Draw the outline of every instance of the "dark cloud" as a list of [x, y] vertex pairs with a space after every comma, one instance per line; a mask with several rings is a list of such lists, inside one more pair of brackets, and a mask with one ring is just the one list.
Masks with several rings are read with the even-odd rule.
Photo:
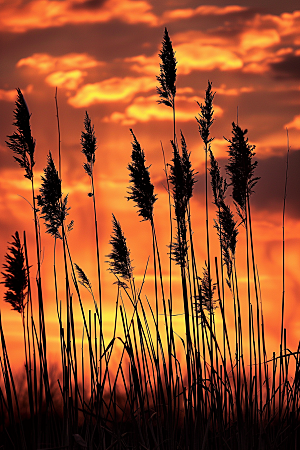
[[[265, 210], [282, 211], [283, 205], [286, 167], [286, 155], [281, 156], [275, 156], [262, 160], [258, 160], [257, 175], [261, 177], [255, 188], [255, 193], [252, 198], [252, 203], [255, 208], [259, 210]], [[300, 150], [290, 151], [289, 157], [287, 190], [286, 209], [286, 213], [291, 216], [296, 218], [300, 218], [300, 181], [299, 177], [300, 157]]]
[[78, 10], [87, 9], [92, 10], [100, 8], [105, 2], [105, 0], [88, 0], [82, 3], [75, 3], [72, 5], [72, 9], [74, 10]]
[[292, 55], [287, 55], [281, 62], [273, 63], [270, 65], [273, 72], [276, 78], [289, 78], [300, 79], [300, 56]]

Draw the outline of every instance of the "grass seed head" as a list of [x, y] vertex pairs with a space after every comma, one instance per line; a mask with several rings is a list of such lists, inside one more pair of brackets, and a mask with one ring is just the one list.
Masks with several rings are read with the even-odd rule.
[[62, 227], [67, 216], [70, 208], [67, 207], [68, 195], [62, 198], [61, 183], [58, 172], [56, 169], [51, 152], [49, 151], [46, 168], [44, 170], [44, 176], [42, 176], [42, 185], [40, 189], [40, 195], [37, 196], [37, 200], [38, 204], [41, 208], [41, 217], [44, 219], [46, 227], [46, 232], [57, 238], [62, 239], [59, 230]]
[[204, 104], [197, 102], [200, 108], [200, 112], [196, 118], [200, 135], [205, 145], [209, 144], [214, 138], [209, 138], [210, 132], [210, 128], [214, 122], [213, 113], [214, 115], [213, 104], [213, 100], [216, 93], [212, 93], [212, 83], [208, 80], [208, 86], [205, 93], [205, 102]]
[[159, 56], [162, 62], [160, 65], [160, 75], [156, 77], [161, 87], [157, 87], [157, 92], [160, 98], [157, 103], [162, 103], [168, 106], [173, 108], [175, 99], [176, 91], [176, 75], [177, 69], [176, 67], [177, 63], [170, 38], [166, 27], [164, 33], [162, 44], [162, 50], [160, 51]]
[[128, 200], [132, 199], [136, 204], [139, 210], [138, 214], [145, 220], [149, 220], [152, 221], [153, 217], [153, 206], [157, 198], [154, 192], [154, 187], [150, 180], [149, 167], [151, 166], [146, 167], [145, 162], [145, 154], [132, 130], [130, 130], [133, 136], [132, 149], [132, 154], [131, 156], [132, 162], [128, 164], [128, 169], [130, 173], [130, 182], [132, 185], [129, 189], [128, 194], [130, 194], [127, 198]]
[[86, 157], [87, 162], [83, 166], [86, 173], [90, 176], [92, 176], [92, 172], [95, 161], [95, 152], [97, 148], [96, 143], [96, 138], [95, 134], [94, 127], [91, 123], [91, 120], [87, 112], [85, 113], [84, 126], [85, 130], [81, 134], [81, 138], [82, 152]]
[[132, 278], [133, 270], [130, 257], [130, 251], [127, 246], [125, 237], [121, 228], [120, 224], [117, 220], [113, 214], [113, 233], [109, 242], [112, 246], [112, 252], [106, 256], [110, 259], [109, 263], [111, 272], [122, 277], [125, 281], [129, 281]]
[[219, 166], [217, 161], [214, 156], [210, 146], [209, 145], [210, 163], [210, 167], [209, 171], [211, 176], [211, 184], [214, 198], [214, 202], [217, 208], [221, 208], [220, 207], [224, 201], [226, 196], [227, 184], [226, 179], [224, 179], [221, 175]]
[[215, 309], [217, 309], [216, 300], [213, 298], [216, 287], [216, 283], [212, 284], [212, 279], [209, 280], [208, 269], [206, 261], [205, 262], [205, 266], [203, 269], [203, 277], [199, 278], [201, 283], [200, 288], [200, 293], [201, 299], [198, 295], [195, 300], [195, 307], [199, 314], [200, 319], [201, 317], [201, 306], [202, 304], [202, 309], [207, 311], [209, 315], [213, 315]]
[[226, 166], [226, 173], [230, 176], [232, 189], [232, 196], [237, 208], [238, 213], [244, 222], [246, 211], [246, 201], [247, 195], [250, 196], [253, 192], [253, 188], [260, 177], [254, 177], [254, 171], [257, 165], [257, 161], [251, 162], [255, 154], [254, 150], [256, 146], [250, 145], [246, 136], [248, 129], [243, 130], [233, 122], [232, 136], [232, 140], [225, 139], [229, 142], [229, 162]]
[[4, 300], [12, 306], [12, 309], [23, 315], [24, 315], [25, 302], [25, 298], [27, 294], [28, 279], [27, 277], [24, 253], [20, 240], [18, 231], [12, 236], [13, 240], [8, 248], [8, 253], [5, 255], [6, 263], [2, 265], [5, 270], [2, 274], [5, 280], [0, 283], [4, 284], [7, 289], [4, 295]]
[[7, 146], [11, 149], [16, 156], [13, 157], [21, 167], [25, 169], [25, 178], [32, 180], [33, 176], [33, 167], [35, 163], [34, 158], [35, 142], [31, 134], [30, 121], [30, 114], [21, 90], [17, 87], [17, 99], [15, 103], [16, 107], [14, 111], [14, 116], [15, 120], [13, 124], [18, 130], [8, 137], [8, 141], [6, 141]]

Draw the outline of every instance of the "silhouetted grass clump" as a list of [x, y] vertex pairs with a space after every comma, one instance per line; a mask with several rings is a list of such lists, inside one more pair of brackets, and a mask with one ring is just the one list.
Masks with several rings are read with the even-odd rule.
[[[19, 88], [14, 114], [16, 130], [8, 139], [7, 146], [31, 183], [37, 262], [36, 284], [38, 301], [37, 318], [32, 298], [35, 287], [30, 282], [30, 271], [34, 265], [29, 265], [25, 231], [22, 240], [17, 230], [8, 249], [2, 274], [6, 291], [3, 298], [21, 315], [25, 353], [25, 392], [19, 391], [10, 365], [2, 319], [0, 313], [0, 336], [2, 353], [0, 363], [0, 449], [8, 449], [195, 450], [227, 449], [234, 450], [298, 449], [300, 378], [300, 342], [297, 351], [292, 352], [286, 348], [286, 331], [283, 327], [284, 299], [283, 295], [280, 356], [268, 359], [265, 344], [264, 318], [259, 293], [259, 283], [253, 243], [250, 199], [257, 180], [254, 146], [249, 143], [247, 132], [233, 122], [231, 140], [227, 139], [229, 160], [225, 168], [228, 180], [224, 176], [213, 153], [214, 94], [210, 80], [205, 91], [204, 103], [198, 103], [200, 110], [196, 120], [205, 156], [205, 191], [206, 229], [204, 238], [193, 231], [191, 202], [196, 178], [186, 140], [181, 131], [178, 145], [175, 113], [177, 61], [167, 29], [165, 29], [162, 43], [158, 93], [158, 102], [170, 107], [173, 114], [172, 159], [165, 167], [170, 215], [169, 269], [163, 270], [155, 227], [154, 212], [157, 199], [145, 154], [133, 131], [131, 160], [128, 164], [129, 180], [127, 199], [133, 201], [142, 220], [150, 224], [149, 239], [152, 243], [153, 257], [149, 257], [142, 284], [137, 285], [130, 252], [121, 224], [113, 214], [108, 267], [116, 279], [116, 291], [114, 325], [108, 340], [104, 339], [102, 302], [112, 302], [102, 296], [100, 256], [94, 177], [94, 166], [96, 162], [97, 139], [90, 116], [85, 112], [82, 134], [78, 141], [86, 160], [82, 165], [90, 180], [95, 229], [95, 249], [97, 258], [98, 294], [94, 293], [91, 282], [81, 266], [73, 262], [68, 236], [74, 223], [65, 223], [69, 213], [68, 196], [62, 194], [60, 146], [58, 172], [51, 151], [48, 156], [38, 196], [34, 190], [34, 154], [37, 146], [31, 134], [29, 109]], [[56, 311], [59, 326], [60, 366], [55, 380], [47, 363], [46, 330], [41, 274], [42, 237], [40, 233], [40, 219], [44, 220], [47, 233], [52, 234], [54, 249], [54, 275]], [[237, 238], [242, 229], [246, 236], [247, 286], [246, 299], [240, 296], [236, 259]], [[174, 325], [173, 301], [175, 296], [182, 298], [183, 337]], [[154, 289], [150, 296], [143, 293], [148, 264], [153, 265]], [[79, 303], [82, 319], [82, 336], [76, 336], [73, 303]], [[82, 287], [93, 297], [95, 311], [85, 311], [81, 295]], [[209, 176], [216, 213], [212, 231], [209, 225]], [[199, 262], [193, 246], [196, 238], [206, 247], [206, 260]], [[219, 256], [212, 259], [210, 232], [215, 232], [219, 242]], [[58, 297], [58, 277], [64, 277], [66, 309]], [[56, 245], [62, 245], [63, 273], [57, 273], [56, 258]], [[228, 309], [234, 312], [234, 339], [228, 337]], [[248, 305], [247, 329], [243, 328], [241, 303]], [[181, 282], [180, 292], [175, 291], [172, 274], [179, 273]], [[290, 359], [294, 357], [295, 371], [292, 378]], [[58, 128], [60, 141], [58, 108], [56, 95]]]

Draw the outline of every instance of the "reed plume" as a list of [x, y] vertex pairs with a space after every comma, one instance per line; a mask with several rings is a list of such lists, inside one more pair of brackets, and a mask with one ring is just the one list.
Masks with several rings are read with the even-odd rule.
[[[82, 152], [86, 157], [87, 162], [83, 166], [86, 173], [92, 178], [93, 167], [95, 160], [95, 152], [97, 148], [96, 141], [97, 143], [94, 129], [94, 125], [92, 125], [91, 120], [87, 112], [86, 111], [84, 121], [84, 126], [85, 130], [81, 134], [81, 138]], [[90, 193], [89, 196], [93, 196]]]
[[111, 272], [116, 275], [120, 275], [125, 281], [131, 280], [133, 272], [132, 263], [130, 256], [130, 251], [127, 246], [125, 237], [121, 228], [121, 225], [112, 213], [113, 219], [113, 233], [109, 242], [112, 246], [112, 252], [106, 256], [110, 259], [109, 263]]
[[5, 271], [0, 273], [3, 275], [4, 279], [0, 284], [4, 284], [7, 289], [4, 295], [4, 300], [12, 306], [12, 309], [20, 313], [24, 318], [25, 300], [27, 294], [28, 280], [26, 269], [25, 259], [23, 247], [21, 244], [18, 231], [16, 231], [14, 236], [12, 234], [13, 241], [8, 248], [8, 253], [5, 254], [6, 263], [2, 265]]
[[[37, 196], [37, 200], [38, 204], [41, 208], [41, 216], [44, 220], [46, 227], [46, 232], [57, 238], [62, 239], [59, 228], [63, 227], [64, 221], [68, 215], [69, 207], [67, 207], [68, 195], [62, 198], [61, 183], [58, 172], [56, 169], [50, 150], [47, 159], [47, 165], [44, 171], [44, 176], [42, 176], [42, 185], [40, 189], [40, 195]], [[69, 230], [72, 226], [73, 222], [70, 223]]]
[[254, 177], [254, 171], [257, 165], [257, 161], [252, 162], [252, 159], [255, 155], [255, 145], [250, 145], [246, 136], [248, 129], [243, 130], [233, 122], [232, 125], [232, 140], [226, 139], [229, 144], [229, 162], [226, 166], [226, 173], [230, 176], [232, 189], [232, 197], [235, 203], [239, 215], [243, 221], [245, 220], [246, 210], [246, 198], [250, 196], [253, 192], [253, 188], [260, 177]]
[[159, 54], [159, 56], [162, 62], [160, 65], [160, 75], [156, 77], [161, 87], [157, 87], [157, 92], [160, 98], [157, 103], [161, 104], [162, 103], [172, 108], [174, 107], [174, 104], [176, 92], [176, 75], [177, 69], [176, 67], [177, 63], [171, 41], [168, 33], [167, 28], [165, 28], [162, 43], [162, 49]]
[[223, 178], [220, 173], [220, 169], [218, 163], [213, 154], [211, 148], [209, 148], [210, 158], [210, 169], [212, 192], [213, 190], [214, 203], [217, 208], [217, 221], [215, 221], [215, 227], [217, 230], [222, 251], [223, 261], [227, 269], [227, 277], [226, 282], [231, 289], [231, 279], [233, 260], [236, 248], [238, 231], [236, 221], [229, 205], [225, 204], [226, 193], [228, 185], [226, 179]]
[[213, 104], [213, 100], [216, 93], [212, 93], [212, 83], [208, 80], [208, 86], [205, 93], [205, 102], [204, 104], [197, 102], [200, 108], [200, 112], [196, 118], [200, 135], [205, 145], [209, 144], [214, 138], [209, 138], [210, 132], [210, 128], [214, 122], [213, 113], [214, 115]]
[[92, 286], [90, 281], [83, 270], [75, 263], [74, 262], [74, 266], [75, 266], [78, 278], [78, 282], [84, 287], [92, 294]]
[[146, 167], [145, 162], [145, 154], [131, 128], [130, 130], [133, 137], [132, 148], [132, 154], [131, 156], [132, 162], [128, 164], [128, 169], [130, 173], [130, 182], [132, 185], [129, 189], [127, 199], [131, 199], [137, 204], [135, 205], [138, 209], [138, 215], [141, 216], [143, 221], [153, 221], [153, 206], [158, 197], [154, 193], [154, 187], [150, 180], [149, 167], [151, 166]]
[[172, 247], [171, 250], [173, 258], [177, 264], [184, 266], [187, 253], [187, 247], [186, 234], [187, 230], [186, 225], [186, 216], [188, 203], [193, 194], [193, 187], [196, 181], [194, 169], [191, 168], [190, 155], [187, 150], [186, 142], [182, 132], [181, 133], [181, 142], [182, 154], [181, 156], [176, 144], [172, 140], [173, 154], [172, 163], [170, 167], [170, 171], [169, 180], [173, 187], [172, 192], [174, 202], [176, 221], [177, 219], [177, 229], [176, 242], [172, 243]]
[[34, 159], [35, 141], [31, 135], [30, 118], [30, 114], [26, 102], [20, 89], [17, 88], [18, 95], [15, 103], [16, 107], [14, 114], [15, 121], [12, 123], [17, 127], [17, 131], [8, 137], [9, 139], [6, 143], [9, 148], [18, 156], [14, 156], [14, 158], [25, 171], [25, 178], [32, 180], [33, 176], [33, 167], [35, 163]]
[[[213, 315], [215, 309], [218, 309], [216, 304], [217, 300], [213, 298], [216, 287], [216, 284], [212, 284], [212, 279], [209, 279], [208, 268], [205, 260], [205, 267], [203, 267], [203, 276], [199, 277], [201, 289], [200, 293], [201, 297], [201, 301], [199, 297], [200, 296], [196, 296], [195, 303], [195, 307], [197, 310], [197, 312], [200, 319], [202, 316], [202, 309], [203, 308], [207, 311], [209, 315]], [[201, 308], [201, 304], [202, 304], [202, 308]]]

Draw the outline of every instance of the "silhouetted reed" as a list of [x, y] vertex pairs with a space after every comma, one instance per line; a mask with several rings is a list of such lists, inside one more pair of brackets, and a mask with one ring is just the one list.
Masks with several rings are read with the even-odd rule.
[[157, 89], [157, 92], [160, 98], [158, 102], [166, 105], [172, 108], [173, 114], [173, 138], [175, 142], [176, 140], [175, 113], [176, 80], [177, 74], [177, 61], [175, 57], [175, 53], [173, 49], [172, 43], [169, 36], [167, 28], [165, 28], [162, 43], [162, 48], [159, 54], [161, 60], [160, 69], [160, 75], [156, 77], [160, 85]]
[[132, 184], [129, 189], [128, 194], [129, 192], [128, 200], [133, 200], [138, 208], [138, 215], [142, 217], [145, 220], [153, 221], [153, 206], [158, 197], [154, 193], [154, 187], [150, 180], [149, 167], [145, 167], [145, 155], [132, 130], [130, 130], [133, 137], [132, 150], [131, 158], [132, 162], [128, 164], [128, 168], [130, 175], [130, 181]]
[[254, 177], [254, 171], [257, 165], [257, 161], [252, 162], [252, 158], [256, 155], [254, 151], [255, 147], [254, 145], [250, 145], [246, 136], [248, 129], [243, 130], [233, 122], [232, 125], [232, 140], [226, 139], [229, 143], [229, 162], [226, 166], [226, 171], [229, 176], [231, 181], [230, 186], [232, 186], [232, 197], [236, 205], [238, 213], [243, 221], [245, 220], [246, 210], [246, 198], [253, 193], [253, 188], [260, 177]]
[[8, 302], [12, 307], [12, 309], [24, 316], [24, 311], [26, 304], [28, 282], [24, 252], [20, 240], [18, 231], [12, 236], [13, 240], [8, 248], [9, 253], [5, 255], [6, 262], [3, 266], [6, 271], [1, 273], [6, 281], [1, 282], [7, 289], [4, 295], [4, 301]]
[[70, 208], [67, 207], [68, 195], [63, 198], [61, 188], [61, 182], [53, 160], [51, 152], [49, 152], [47, 159], [47, 165], [44, 171], [44, 176], [42, 176], [42, 184], [40, 189], [40, 193], [37, 197], [37, 202], [41, 209], [41, 218], [43, 218], [46, 226], [46, 232], [55, 237], [62, 239], [62, 235], [61, 230], [64, 225], [64, 222], [68, 214]]
[[120, 224], [117, 220], [113, 214], [113, 233], [111, 237], [110, 243], [112, 247], [112, 252], [108, 255], [110, 268], [113, 273], [117, 276], [121, 276], [126, 282], [131, 280], [133, 272], [132, 263], [130, 256], [130, 252], [128, 248], [126, 243], [126, 239], [124, 235]]

